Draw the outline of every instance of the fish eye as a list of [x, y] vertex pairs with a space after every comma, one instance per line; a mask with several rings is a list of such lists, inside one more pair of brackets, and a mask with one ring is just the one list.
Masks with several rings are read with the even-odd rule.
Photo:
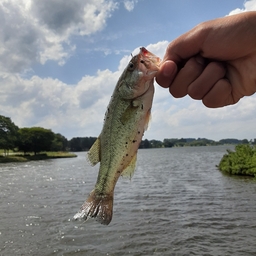
[[139, 61], [142, 63], [144, 63], [144, 60]]
[[130, 70], [132, 70], [136, 67], [135, 66], [133, 62], [130, 62], [128, 66], [129, 71]]

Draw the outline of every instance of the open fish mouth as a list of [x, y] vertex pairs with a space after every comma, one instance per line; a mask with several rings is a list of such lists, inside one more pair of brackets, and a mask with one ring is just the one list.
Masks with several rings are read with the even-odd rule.
[[159, 70], [161, 61], [161, 59], [149, 51], [144, 47], [142, 47], [140, 48], [139, 59], [139, 70], [149, 79], [153, 78]]
[[161, 60], [160, 58], [149, 51], [144, 47], [141, 47], [140, 50], [141, 62], [145, 62], [145, 65], [148, 65], [150, 62], [151, 66], [147, 68], [151, 69], [149, 68], [157, 69], [157, 71], [160, 67]]

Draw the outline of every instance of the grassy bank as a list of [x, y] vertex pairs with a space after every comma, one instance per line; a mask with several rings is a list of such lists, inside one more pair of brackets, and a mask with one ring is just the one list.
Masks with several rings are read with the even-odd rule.
[[11, 153], [10, 155], [6, 156], [1, 155], [0, 158], [0, 163], [19, 162], [23, 162], [39, 160], [43, 160], [61, 158], [67, 158], [76, 157], [78, 156], [73, 153], [65, 152], [46, 152], [35, 155], [33, 154], [26, 154], [26, 155], [19, 153]]

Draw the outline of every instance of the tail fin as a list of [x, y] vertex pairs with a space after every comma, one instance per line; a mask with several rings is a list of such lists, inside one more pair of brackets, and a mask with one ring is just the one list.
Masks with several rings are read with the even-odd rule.
[[89, 217], [94, 218], [102, 224], [107, 225], [111, 222], [112, 218], [113, 204], [113, 195], [97, 195], [97, 194], [94, 189], [90, 194], [88, 198], [82, 206], [77, 214], [75, 214], [74, 218], [75, 220], [79, 219], [83, 219], [85, 220]]

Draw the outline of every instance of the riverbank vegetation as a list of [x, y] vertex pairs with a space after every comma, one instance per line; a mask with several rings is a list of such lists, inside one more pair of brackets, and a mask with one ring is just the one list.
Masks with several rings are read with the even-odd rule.
[[21, 162], [33, 160], [37, 160], [58, 158], [75, 157], [76, 155], [68, 152], [68, 141], [65, 137], [60, 134], [54, 134], [51, 130], [40, 127], [24, 128], [20, 128], [14, 124], [10, 118], [6, 117], [0, 115], [0, 163], [13, 162]]
[[6, 117], [0, 115], [0, 149], [4, 149], [4, 155], [8, 155], [11, 149], [14, 153], [14, 151], [23, 152], [25, 156], [25, 154], [29, 152], [33, 152], [35, 156], [36, 155], [41, 152], [48, 151], [52, 151], [54, 152], [59, 151], [63, 151], [63, 152], [67, 151], [67, 147], [68, 141], [65, 137], [58, 133], [53, 133], [50, 129], [46, 129], [41, 127], [20, 128], [13, 123], [10, 118]]
[[27, 153], [29, 154], [12, 153], [6, 156], [4, 155], [0, 155], [0, 163], [17, 162], [23, 162], [39, 160], [55, 159], [60, 158], [68, 158], [77, 157], [77, 155], [73, 153], [65, 152], [46, 152], [44, 153], [36, 154], [36, 155]]
[[238, 145], [235, 147], [235, 151], [229, 150], [227, 150], [227, 154], [224, 155], [221, 160], [218, 166], [217, 166], [219, 170], [225, 173], [233, 175], [241, 175], [252, 176], [256, 177], [256, 146], [248, 145], [249, 144], [245, 145]]

